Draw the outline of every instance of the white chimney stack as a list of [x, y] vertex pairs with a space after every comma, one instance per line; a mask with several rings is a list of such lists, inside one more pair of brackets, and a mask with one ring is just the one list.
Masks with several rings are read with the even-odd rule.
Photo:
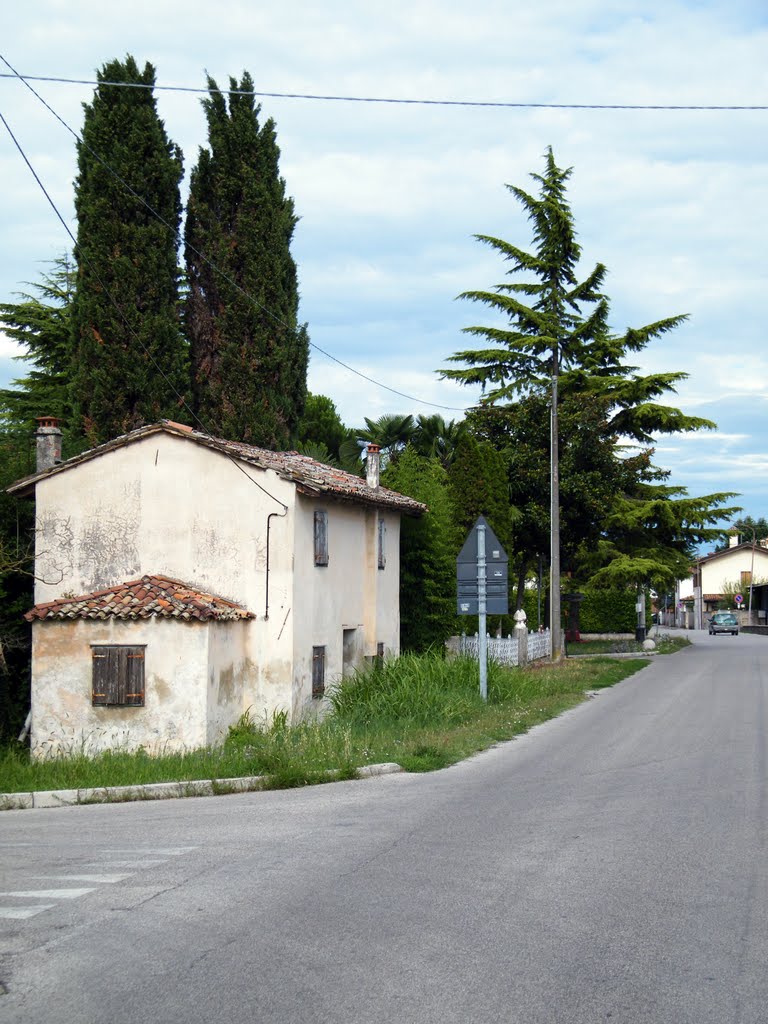
[[729, 534], [729, 548], [733, 548], [739, 545], [739, 538], [738, 534]]
[[380, 446], [370, 442], [367, 447], [366, 472], [366, 481], [368, 486], [374, 489], [379, 488], [380, 464]]
[[59, 427], [59, 421], [54, 417], [37, 417], [38, 427], [36, 433], [36, 472], [43, 472], [62, 462], [62, 432]]

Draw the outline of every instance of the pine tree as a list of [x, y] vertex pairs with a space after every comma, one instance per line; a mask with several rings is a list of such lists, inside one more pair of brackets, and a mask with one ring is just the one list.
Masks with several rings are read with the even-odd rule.
[[[153, 89], [156, 71], [148, 62], [141, 72], [132, 56], [110, 62], [98, 73], [98, 85], [91, 103], [86, 105], [82, 140], [78, 145], [78, 176], [76, 180], [77, 246], [78, 277], [73, 313], [74, 341], [73, 404], [80, 427], [91, 442], [98, 442], [168, 415], [178, 418], [187, 386], [186, 350], [179, 324], [177, 253], [181, 212], [179, 186], [182, 175], [182, 157], [179, 148], [169, 140], [157, 112]], [[112, 85], [108, 82], [132, 82], [137, 88]]]
[[[606, 270], [600, 263], [582, 280], [576, 275], [581, 254], [566, 189], [571, 170], [559, 168], [549, 149], [543, 175], [532, 174], [539, 187], [536, 196], [514, 186], [507, 186], [529, 215], [535, 245], [531, 253], [492, 235], [476, 236], [507, 260], [512, 278], [490, 291], [468, 291], [462, 297], [480, 303], [507, 320], [506, 326], [468, 326], [464, 332], [485, 340], [485, 347], [457, 352], [449, 359], [464, 366], [442, 370], [442, 376], [484, 387], [479, 412], [473, 418], [497, 444], [508, 447], [515, 506], [522, 516], [517, 532], [528, 558], [541, 549], [545, 487], [551, 500], [552, 534], [553, 619], [557, 619], [560, 569], [559, 521], [562, 504], [565, 508], [563, 551], [574, 567], [589, 565], [591, 573], [601, 572], [600, 580], [648, 580], [653, 551], [660, 579], [700, 537], [712, 535], [714, 520], [734, 510], [720, 507], [732, 494], [724, 493], [692, 499], [663, 482], [668, 475], [651, 465], [653, 435], [715, 427], [713, 423], [656, 401], [688, 375], [680, 372], [640, 375], [627, 359], [681, 323], [685, 316], [674, 316], [616, 335], [609, 330], [609, 303], [602, 291]], [[532, 461], [549, 467], [547, 404], [552, 414], [551, 491], [539, 471], [527, 495], [514, 471]], [[624, 462], [619, 437], [634, 440], [640, 452]], [[559, 491], [561, 468], [570, 478]], [[567, 413], [567, 423], [559, 423], [561, 411]], [[523, 533], [527, 521], [531, 533], [527, 540]], [[661, 517], [665, 529], [653, 529]]]
[[31, 434], [35, 428], [35, 417], [55, 415], [66, 429], [71, 423], [72, 326], [71, 315], [76, 273], [76, 268], [69, 258], [63, 256], [54, 260], [50, 271], [43, 274], [40, 281], [29, 285], [34, 291], [19, 293], [17, 302], [0, 304], [0, 319], [5, 334], [25, 349], [19, 358], [33, 366], [24, 377], [13, 381], [11, 388], [0, 391], [0, 421], [8, 431]]
[[285, 183], [279, 174], [279, 152], [273, 120], [259, 124], [260, 107], [254, 103], [252, 78], [246, 72], [240, 83], [231, 78], [228, 100], [209, 75], [209, 96], [202, 101], [208, 124], [208, 148], [202, 148], [192, 174], [185, 232], [188, 291], [184, 318], [191, 349], [194, 410], [210, 432], [271, 448], [286, 447], [299, 422], [305, 403], [309, 340], [305, 327], [297, 324], [299, 298], [296, 266], [289, 250], [296, 221], [292, 199], [285, 195]]

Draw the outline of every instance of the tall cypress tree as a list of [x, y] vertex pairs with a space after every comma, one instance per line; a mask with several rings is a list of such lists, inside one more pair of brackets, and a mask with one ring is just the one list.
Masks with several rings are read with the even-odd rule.
[[[156, 70], [148, 62], [141, 72], [132, 56], [106, 63], [98, 75], [98, 85], [91, 103], [86, 105], [82, 141], [78, 145], [78, 176], [76, 181], [77, 245], [78, 276], [73, 312], [74, 346], [74, 406], [81, 428], [90, 441], [98, 442], [164, 416], [180, 417], [179, 408], [188, 386], [186, 351], [180, 327], [177, 254], [181, 213], [179, 186], [182, 175], [182, 151], [169, 139], [158, 115], [153, 90]], [[108, 82], [126, 82], [145, 87], [115, 86]]]
[[188, 288], [184, 320], [190, 344], [194, 408], [208, 431], [270, 448], [285, 448], [300, 419], [306, 398], [308, 338], [305, 326], [297, 323], [299, 297], [296, 266], [289, 249], [296, 221], [292, 199], [285, 194], [285, 183], [279, 174], [279, 153], [273, 120], [259, 124], [260, 107], [254, 102], [252, 78], [245, 72], [240, 83], [231, 78], [228, 98], [219, 90], [215, 81], [208, 76], [209, 96], [202, 101], [208, 122], [209, 148], [201, 148], [197, 164], [192, 172], [185, 233]]

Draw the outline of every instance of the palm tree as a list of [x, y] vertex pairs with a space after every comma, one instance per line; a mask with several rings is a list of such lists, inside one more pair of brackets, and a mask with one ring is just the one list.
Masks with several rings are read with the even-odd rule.
[[395, 459], [404, 448], [415, 439], [416, 426], [412, 415], [384, 414], [375, 420], [365, 417], [365, 427], [356, 429], [340, 448], [340, 459], [345, 469], [355, 465], [355, 471], [361, 471], [361, 463], [364, 447], [369, 443], [377, 444], [381, 450], [381, 460], [382, 468]]
[[428, 415], [419, 414], [412, 443], [420, 455], [438, 459], [444, 468], [448, 468], [453, 461], [458, 443], [467, 433], [468, 428], [464, 420], [457, 422], [453, 420], [446, 422], [440, 414]]

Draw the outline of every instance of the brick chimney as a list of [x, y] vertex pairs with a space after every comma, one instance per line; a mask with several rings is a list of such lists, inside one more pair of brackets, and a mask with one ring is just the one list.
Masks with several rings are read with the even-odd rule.
[[36, 433], [36, 472], [43, 472], [62, 462], [62, 433], [59, 427], [59, 420], [53, 417], [37, 417], [38, 427]]
[[370, 442], [367, 447], [366, 472], [366, 481], [368, 486], [374, 489], [379, 488], [380, 464], [380, 446]]

